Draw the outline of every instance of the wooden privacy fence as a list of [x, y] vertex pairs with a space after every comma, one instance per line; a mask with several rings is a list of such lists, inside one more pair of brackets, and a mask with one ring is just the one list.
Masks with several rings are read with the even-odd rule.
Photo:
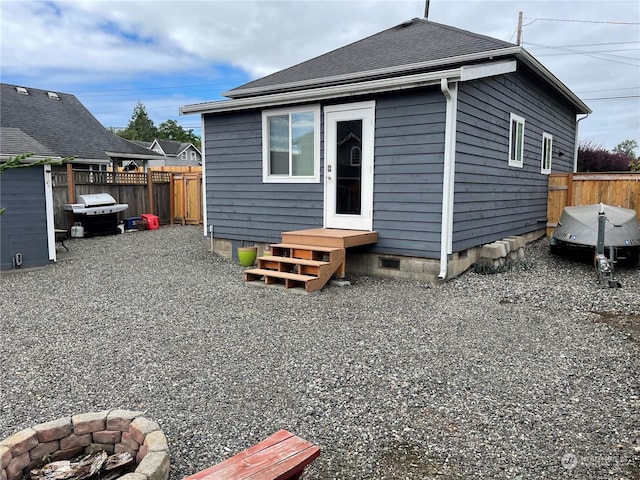
[[633, 209], [640, 215], [640, 173], [555, 173], [549, 175], [548, 189], [547, 226], [547, 235], [550, 235], [555, 227], [565, 206], [575, 206], [601, 203]]
[[[129, 172], [95, 172], [83, 170], [73, 170], [69, 163], [66, 172], [52, 172], [53, 186], [54, 222], [56, 228], [69, 230], [72, 224], [71, 214], [63, 209], [64, 204], [76, 202], [76, 195], [100, 193], [107, 193], [114, 197], [118, 203], [127, 203], [129, 207], [118, 215], [121, 220], [128, 217], [138, 217], [145, 213], [157, 215], [162, 224], [172, 223], [176, 220], [183, 223], [202, 223], [202, 211], [201, 190], [196, 191], [192, 184], [201, 183], [201, 173], [181, 174], [153, 170], [145, 173]], [[190, 178], [188, 182], [182, 178], [174, 178], [174, 175], [194, 175], [200, 179]], [[195, 207], [199, 204], [199, 210]], [[197, 199], [193, 200], [194, 195]]]

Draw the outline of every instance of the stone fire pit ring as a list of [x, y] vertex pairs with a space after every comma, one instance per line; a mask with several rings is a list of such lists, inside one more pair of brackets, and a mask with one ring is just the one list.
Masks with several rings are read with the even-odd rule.
[[157, 423], [143, 417], [144, 412], [116, 409], [75, 415], [36, 425], [14, 434], [0, 441], [0, 480], [20, 480], [33, 469], [39, 468], [48, 462], [71, 459], [79, 456], [104, 450], [109, 454], [128, 452], [134, 457], [137, 466], [134, 472], [123, 475], [119, 480], [167, 480], [169, 475], [170, 459], [167, 439]]

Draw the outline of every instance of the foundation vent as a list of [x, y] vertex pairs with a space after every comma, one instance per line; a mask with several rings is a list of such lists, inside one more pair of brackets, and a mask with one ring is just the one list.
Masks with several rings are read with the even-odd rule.
[[400, 270], [400, 259], [385, 257], [379, 257], [379, 268], [398, 270]]

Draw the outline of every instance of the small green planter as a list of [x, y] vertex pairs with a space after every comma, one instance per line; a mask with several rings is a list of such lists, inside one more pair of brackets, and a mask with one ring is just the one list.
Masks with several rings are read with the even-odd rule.
[[238, 247], [237, 252], [239, 261], [242, 266], [247, 267], [253, 266], [255, 264], [257, 256], [257, 247], [253, 246], [254, 247]]

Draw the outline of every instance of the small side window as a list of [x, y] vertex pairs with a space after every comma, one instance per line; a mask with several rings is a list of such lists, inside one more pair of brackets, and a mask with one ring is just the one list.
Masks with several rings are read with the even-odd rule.
[[552, 135], [545, 132], [542, 137], [542, 147], [541, 170], [541, 174], [551, 174], [552, 158], [552, 149], [553, 139]]
[[511, 113], [510, 116], [509, 152], [509, 158], [508, 165], [515, 167], [522, 168], [523, 164], [524, 150], [524, 135], [525, 119], [515, 114]]

